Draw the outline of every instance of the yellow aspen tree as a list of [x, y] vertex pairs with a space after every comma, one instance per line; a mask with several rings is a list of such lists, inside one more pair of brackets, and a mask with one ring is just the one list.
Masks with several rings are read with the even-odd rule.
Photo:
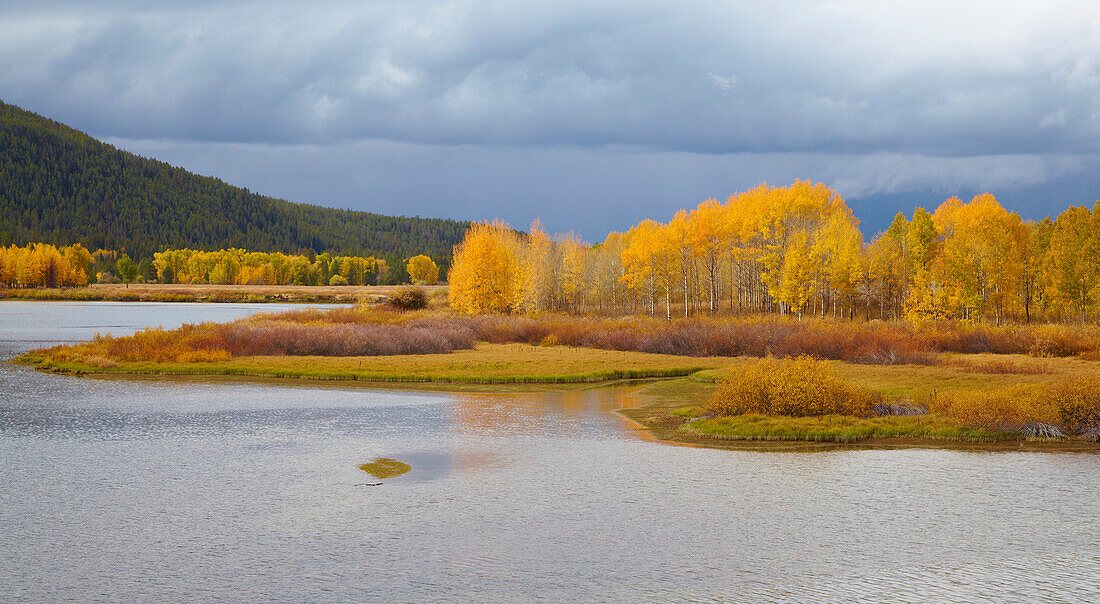
[[797, 232], [791, 238], [785, 254], [777, 292], [773, 295], [786, 305], [789, 310], [795, 312], [801, 321], [803, 310], [814, 289], [812, 277], [815, 266], [815, 262], [808, 235], [803, 232]]
[[732, 226], [724, 218], [725, 210], [714, 198], [705, 201], [689, 214], [689, 231], [691, 238], [692, 258], [701, 260], [708, 293], [709, 312], [713, 315], [717, 307], [720, 294], [721, 269], [720, 262], [723, 253], [728, 246], [729, 232]]
[[650, 315], [655, 314], [656, 280], [656, 267], [657, 241], [660, 225], [652, 220], [644, 220], [629, 230], [626, 236], [627, 242], [620, 255], [620, 261], [623, 272], [622, 278], [628, 287], [636, 291], [645, 291]]
[[677, 262], [681, 275], [680, 283], [682, 288], [684, 307], [684, 318], [688, 317], [691, 304], [693, 279], [694, 275], [693, 269], [695, 265], [693, 253], [691, 226], [688, 215], [687, 210], [679, 210], [667, 226], [668, 241], [672, 246], [678, 256]]
[[575, 233], [570, 232], [560, 241], [562, 264], [562, 273], [561, 290], [564, 302], [568, 309], [575, 312], [584, 305], [585, 259], [586, 247]]
[[458, 311], [472, 314], [491, 312], [507, 312], [513, 310], [513, 304], [516, 299], [517, 248], [514, 231], [505, 223], [494, 221], [490, 223], [476, 223], [468, 229], [463, 242], [454, 248], [454, 259], [450, 274], [450, 299], [452, 307]]
[[1087, 320], [1088, 312], [1094, 303], [1100, 278], [1100, 217], [1095, 207], [1092, 213], [1082, 206], [1066, 209], [1054, 222], [1044, 268], [1045, 280], [1054, 298], [1078, 314], [1082, 323]]
[[440, 271], [439, 266], [429, 257], [425, 255], [416, 255], [409, 259], [407, 263], [407, 269], [410, 279], [413, 283], [432, 285], [438, 283]]

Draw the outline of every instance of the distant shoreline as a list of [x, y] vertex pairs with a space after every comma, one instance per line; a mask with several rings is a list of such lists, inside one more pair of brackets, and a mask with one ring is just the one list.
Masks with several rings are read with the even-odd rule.
[[[151, 302], [224, 303], [303, 303], [336, 304], [373, 303], [382, 302], [397, 286], [334, 286], [163, 284], [140, 283], [136, 284], [93, 284], [85, 287], [0, 289], [0, 300]], [[447, 290], [445, 285], [423, 286], [430, 296]]]

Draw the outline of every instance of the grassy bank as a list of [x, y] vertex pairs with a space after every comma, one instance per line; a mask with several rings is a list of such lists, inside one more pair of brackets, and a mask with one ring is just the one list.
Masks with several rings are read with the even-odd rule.
[[85, 374], [173, 375], [223, 375], [328, 380], [350, 380], [380, 382], [504, 384], [517, 383], [588, 383], [624, 379], [686, 376], [703, 369], [716, 368], [728, 363], [728, 359], [684, 357], [644, 353], [561, 347], [539, 347], [522, 344], [483, 344], [470, 349], [441, 354], [422, 354], [379, 356], [259, 356], [237, 357], [211, 362], [187, 362], [113, 361], [106, 359], [59, 360], [43, 350], [27, 354], [17, 360], [50, 371]]
[[[1072, 358], [1040, 359], [1014, 354], [995, 361], [1043, 368], [1041, 372], [1027, 370], [987, 373], [988, 355], [950, 355], [933, 365], [874, 366], [829, 362], [835, 374], [854, 385], [876, 393], [891, 392], [883, 401], [912, 404], [932, 411], [919, 416], [871, 415], [863, 416], [830, 414], [802, 417], [753, 413], [712, 417], [710, 403], [718, 390], [716, 381], [731, 373], [745, 373], [747, 367], [759, 362], [754, 359], [734, 359], [730, 367], [701, 371], [687, 378], [668, 380], [646, 386], [633, 397], [634, 405], [621, 413], [642, 425], [660, 439], [678, 443], [741, 449], [769, 449], [857, 447], [955, 447], [1003, 450], [1100, 451], [1100, 444], [1075, 434], [1053, 409], [1022, 397], [1064, 392], [1064, 385], [1100, 383], [1100, 362]], [[1067, 432], [1066, 438], [1034, 438], [1019, 429], [1021, 424], [1035, 419], [1060, 423]], [[1089, 396], [1073, 395], [1076, 404], [1088, 404]], [[1036, 417], [1026, 416], [1033, 408], [1042, 410]]]
[[[0, 300], [77, 301], [234, 303], [368, 303], [382, 302], [397, 286], [303, 286], [172, 284], [94, 284], [84, 287], [13, 289], [0, 289]], [[446, 290], [444, 286], [425, 286], [430, 295]]]

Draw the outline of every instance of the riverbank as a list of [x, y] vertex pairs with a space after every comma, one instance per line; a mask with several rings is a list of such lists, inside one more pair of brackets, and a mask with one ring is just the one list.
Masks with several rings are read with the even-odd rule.
[[[706, 370], [685, 378], [662, 380], [639, 389], [618, 413], [648, 432], [656, 440], [672, 444], [739, 450], [766, 450], [770, 451], [901, 448], [937, 448], [992, 451], [1100, 452], [1100, 443], [1073, 436], [1058, 438], [1032, 438], [1019, 433], [972, 426], [938, 414], [928, 413], [922, 415], [869, 417], [837, 416], [795, 417], [748, 415], [725, 417], [707, 417], [702, 407], [717, 388], [713, 378], [722, 371]], [[921, 375], [943, 393], [973, 392], [976, 388], [993, 389], [1007, 383], [1030, 383], [1019, 376], [981, 376], [986, 383], [978, 384], [962, 375], [953, 366], [874, 368], [837, 364], [837, 373], [853, 375], [855, 383], [887, 383], [902, 395], [891, 400], [911, 401], [931, 388], [916, 377]], [[1100, 363], [1089, 366], [1067, 363], [1088, 375], [1100, 375]]]
[[[849, 356], [830, 337], [878, 338], [886, 351], [889, 337], [927, 338], [929, 328], [900, 326], [850, 326], [824, 322], [698, 321], [669, 323], [641, 317], [611, 320], [559, 317], [462, 316], [439, 309], [413, 312], [361, 305], [351, 308], [264, 313], [229, 323], [185, 324], [175, 329], [148, 328], [126, 337], [97, 336], [91, 341], [29, 352], [16, 361], [49, 372], [93, 376], [346, 382], [362, 384], [432, 385], [444, 389], [606, 384], [617, 380], [664, 379], [641, 389], [645, 402], [624, 404], [624, 414], [665, 440], [728, 447], [732, 443], [799, 442], [849, 444], [934, 442], [1018, 444], [1027, 440], [1025, 429], [1034, 434], [1058, 434], [1057, 423], [1072, 442], [1092, 424], [1088, 403], [1076, 414], [1084, 423], [1059, 418], [1055, 407], [1033, 408], [988, 398], [984, 393], [1016, 388], [1031, 398], [1073, 379], [1100, 384], [1100, 364], [1091, 346], [1075, 345], [1083, 352], [1055, 357], [1026, 354], [948, 353], [925, 347], [907, 363], [884, 353], [850, 355], [862, 360], [805, 361], [813, 365], [779, 383], [797, 386], [775, 400], [793, 402], [806, 392], [820, 392], [813, 376], [835, 375], [834, 384], [848, 384], [862, 393], [863, 407], [803, 407], [735, 410], [711, 406], [715, 383], [731, 375], [750, 386], [773, 382], [771, 363], [752, 356], [706, 353], [701, 350], [726, 350], [729, 337], [759, 331], [788, 347], [797, 346], [788, 356], [802, 356], [822, 349], [842, 358]], [[925, 413], [907, 417], [871, 416], [875, 401]], [[944, 341], [964, 328], [940, 325], [934, 336]], [[1042, 336], [1040, 331], [994, 333], [1001, 339]], [[892, 358], [892, 364], [871, 364], [867, 360]], [[823, 400], [842, 401], [846, 395], [824, 395]], [[1082, 334], [1065, 330], [1058, 332], [1080, 338]], [[778, 361], [776, 371], [792, 362]], [[751, 343], [736, 348], [755, 349]]]
[[[376, 303], [383, 302], [398, 286], [328, 286], [165, 284], [142, 283], [138, 284], [94, 284], [84, 287], [16, 289], [0, 289], [0, 300], [150, 302], [239, 303], [302, 303], [323, 304]], [[423, 286], [430, 297], [446, 291], [446, 285]]]
[[[1100, 444], [1076, 438], [1042, 439], [966, 425], [936, 414], [859, 418], [847, 416], [806, 417], [744, 416], [699, 419], [721, 375], [757, 360], [748, 358], [690, 357], [555, 346], [478, 343], [473, 349], [441, 354], [356, 357], [286, 356], [243, 357], [214, 362], [123, 362], [101, 366], [91, 362], [58, 362], [41, 350], [24, 355], [15, 361], [45, 371], [76, 375], [113, 378], [257, 381], [276, 383], [333, 383], [451, 391], [510, 392], [606, 385], [620, 380], [651, 379], [624, 398], [619, 413], [662, 442], [741, 450], [811, 450], [857, 448], [950, 448], [954, 449], [1100, 452]], [[833, 362], [836, 372], [859, 384], [873, 384], [892, 394], [890, 400], [917, 401], [931, 392], [951, 393], [1049, 381], [1065, 373], [1100, 376], [1100, 363], [1075, 359], [1034, 359], [1010, 354], [1007, 360], [1024, 366], [1043, 365], [1044, 373], [981, 374], [952, 356], [940, 365], [870, 366]], [[982, 355], [965, 363], [982, 365]]]

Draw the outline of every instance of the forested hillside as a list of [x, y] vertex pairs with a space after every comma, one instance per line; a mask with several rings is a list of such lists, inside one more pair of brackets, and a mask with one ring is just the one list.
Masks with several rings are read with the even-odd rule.
[[404, 281], [405, 259], [425, 253], [444, 266], [449, 264], [453, 245], [460, 241], [469, 223], [451, 220], [396, 217], [289, 202], [260, 195], [213, 178], [199, 176], [162, 162], [126, 153], [72, 128], [0, 101], [0, 245], [42, 242], [58, 245], [82, 244], [89, 249], [125, 250], [132, 258], [147, 258], [169, 247], [213, 250], [233, 248], [286, 253], [312, 252], [384, 258], [392, 269], [387, 280]]

